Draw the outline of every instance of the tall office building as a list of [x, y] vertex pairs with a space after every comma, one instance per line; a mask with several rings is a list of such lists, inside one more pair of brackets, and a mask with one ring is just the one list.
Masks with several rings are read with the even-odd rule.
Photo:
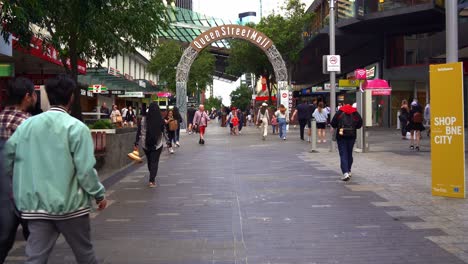
[[193, 0], [176, 0], [175, 2], [177, 7], [186, 9], [191, 10], [193, 10]]

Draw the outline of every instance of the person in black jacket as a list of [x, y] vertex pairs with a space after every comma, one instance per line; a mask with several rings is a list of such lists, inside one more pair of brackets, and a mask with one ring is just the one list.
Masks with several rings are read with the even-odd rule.
[[411, 135], [410, 148], [412, 150], [416, 149], [416, 151], [420, 151], [420, 145], [421, 131], [422, 131], [426, 130], [423, 124], [424, 117], [423, 119], [423, 110], [421, 106], [416, 100], [411, 103], [411, 109], [409, 115], [409, 121], [406, 129], [407, 129], [408, 132], [409, 130]]
[[173, 109], [174, 119], [176, 119], [178, 123], [178, 127], [176, 131], [175, 132], [174, 142], [177, 147], [180, 147], [180, 133], [181, 125], [183, 122], [182, 116], [180, 114], [178, 107], [174, 107]]
[[133, 110], [131, 106], [130, 107], [129, 105], [128, 110], [125, 117], [123, 118], [125, 118], [125, 122], [131, 126], [129, 127], [133, 127], [134, 126], [134, 122], [136, 119], [135, 111]]
[[356, 139], [357, 134], [356, 130], [362, 127], [363, 122], [361, 117], [355, 108], [348, 104], [346, 104], [336, 113], [331, 122], [331, 126], [335, 129], [336, 136], [340, 157], [341, 171], [342, 169], [343, 176], [340, 180], [347, 181], [351, 179], [351, 170], [353, 162], [353, 149]]

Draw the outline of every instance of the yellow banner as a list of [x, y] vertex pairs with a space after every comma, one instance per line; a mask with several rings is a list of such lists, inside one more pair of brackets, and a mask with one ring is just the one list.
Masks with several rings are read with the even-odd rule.
[[338, 86], [341, 87], [359, 87], [360, 85], [360, 80], [354, 80], [344, 79], [340, 79], [339, 82]]
[[431, 121], [431, 149], [432, 171], [432, 194], [436, 196], [442, 196], [460, 198], [465, 198], [465, 162], [464, 129], [463, 84], [463, 70], [462, 63], [449, 63], [451, 64], [430, 65]]

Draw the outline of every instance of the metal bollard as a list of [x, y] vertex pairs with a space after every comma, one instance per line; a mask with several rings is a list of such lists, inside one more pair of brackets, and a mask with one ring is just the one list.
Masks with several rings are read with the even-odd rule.
[[312, 119], [312, 125], [311, 130], [312, 128], [311, 139], [311, 148], [310, 152], [312, 153], [316, 153], [318, 152], [317, 147], [317, 129], [316, 120], [314, 119]]

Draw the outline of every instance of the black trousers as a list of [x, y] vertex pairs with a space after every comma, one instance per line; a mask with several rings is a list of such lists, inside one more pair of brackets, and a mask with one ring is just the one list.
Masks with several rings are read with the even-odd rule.
[[304, 140], [304, 134], [305, 128], [307, 124], [308, 120], [306, 119], [299, 119], [300, 131], [300, 139], [303, 140]]
[[144, 150], [147, 157], [147, 162], [149, 173], [150, 173], [149, 178], [149, 182], [155, 182], [155, 179], [157, 175], [159, 163], [160, 156], [162, 151], [163, 147], [158, 148], [160, 149], [150, 151], [146, 150]]
[[167, 131], [168, 139], [167, 144], [168, 142], [168, 147], [172, 147], [173, 142], [177, 141], [176, 140], [176, 131]]

